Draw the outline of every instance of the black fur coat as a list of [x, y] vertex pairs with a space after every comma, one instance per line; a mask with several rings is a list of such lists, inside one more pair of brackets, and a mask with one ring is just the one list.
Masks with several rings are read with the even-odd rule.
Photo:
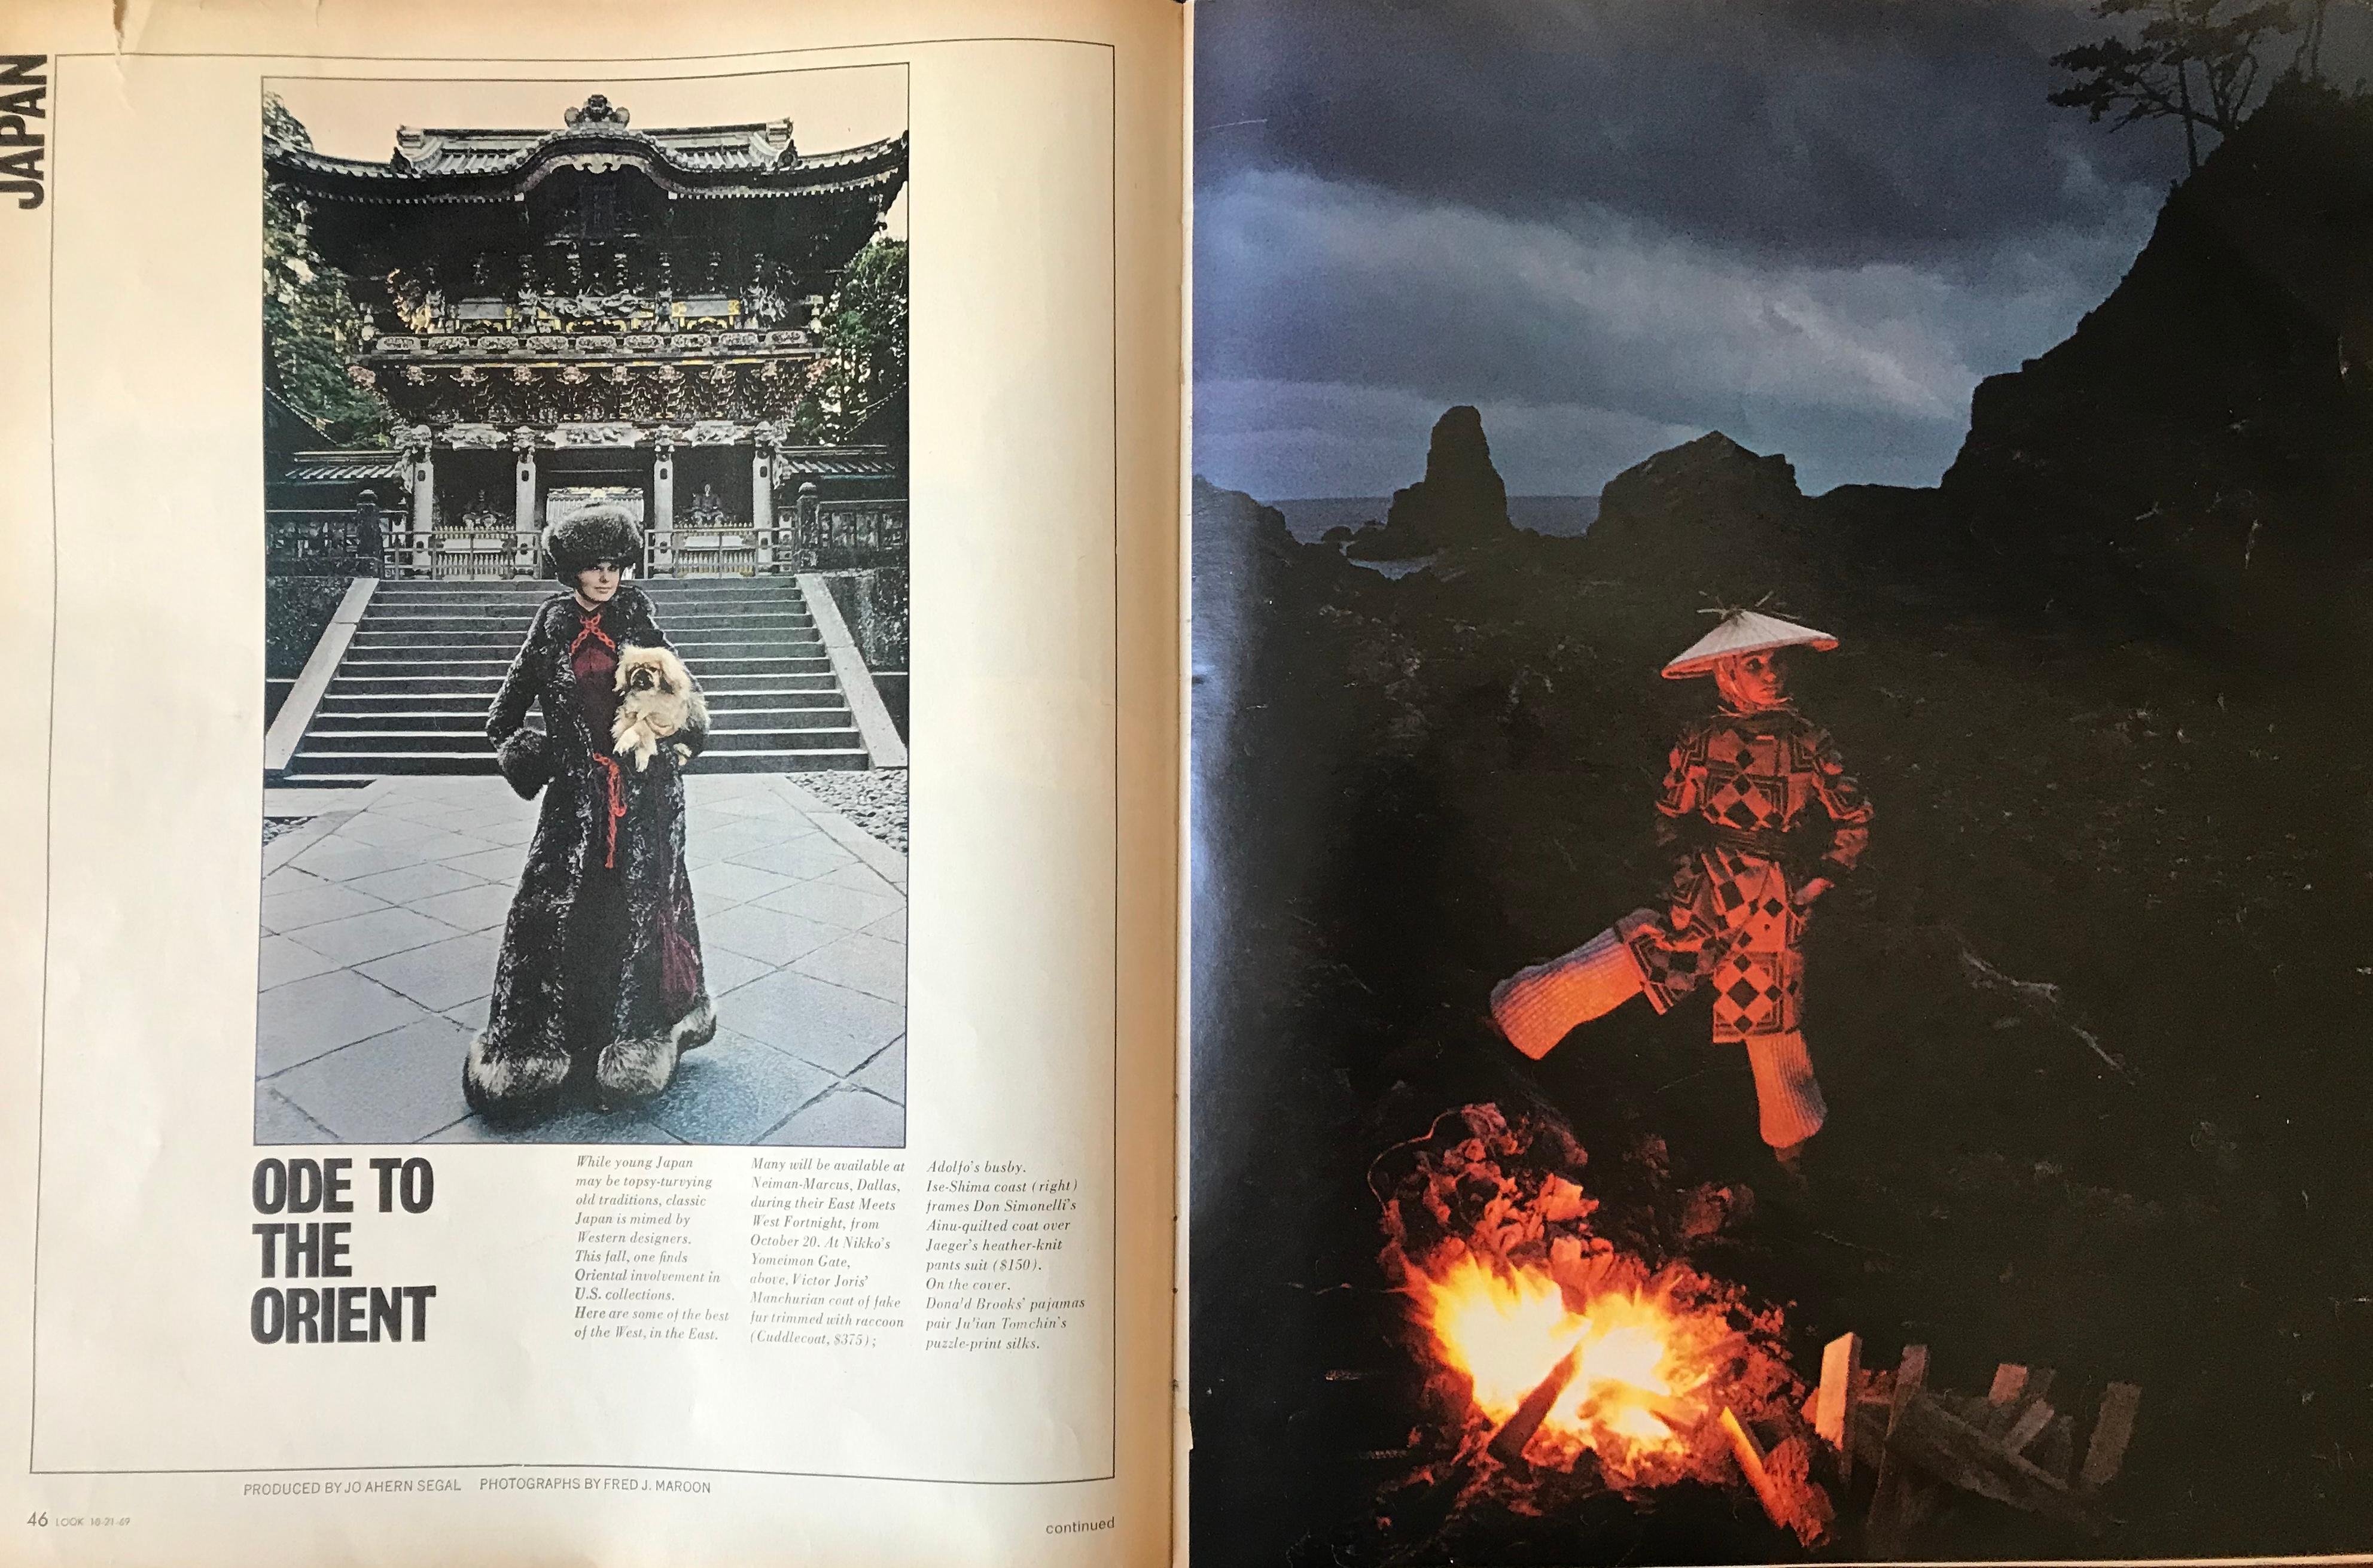
[[[546, 1114], [571, 1097], [620, 1106], [649, 1098], [667, 1086], [681, 1051], [707, 1043], [716, 1032], [684, 857], [684, 790], [672, 744], [638, 771], [630, 757], [617, 761], [614, 844], [610, 736], [595, 734], [579, 693], [571, 648], [590, 617], [565, 591], [544, 602], [490, 709], [487, 729], [505, 774], [523, 795], [544, 790], [539, 821], [508, 919], [486, 1026], [471, 1042], [463, 1076], [470, 1105], [491, 1117], [523, 1120]], [[629, 582], [600, 612], [599, 625], [617, 647], [668, 646], [647, 595]], [[697, 752], [706, 733], [689, 729], [670, 738]], [[525, 727], [531, 704], [544, 711], [543, 733]]]

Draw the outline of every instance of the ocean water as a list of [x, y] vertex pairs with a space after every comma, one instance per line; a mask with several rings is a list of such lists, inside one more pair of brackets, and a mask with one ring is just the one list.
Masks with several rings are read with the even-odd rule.
[[[1355, 530], [1382, 522], [1390, 505], [1387, 497], [1303, 497], [1268, 502], [1282, 513], [1293, 536], [1305, 543], [1315, 542], [1334, 526], [1349, 526]], [[1597, 496], [1511, 496], [1508, 499], [1511, 521], [1518, 527], [1547, 535], [1564, 537], [1578, 536], [1585, 532], [1597, 513]]]

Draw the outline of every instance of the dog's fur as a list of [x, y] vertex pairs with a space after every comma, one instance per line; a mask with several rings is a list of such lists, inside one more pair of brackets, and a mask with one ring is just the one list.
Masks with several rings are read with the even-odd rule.
[[[621, 650], [614, 684], [621, 699], [613, 727], [613, 751], [619, 756], [634, 755], [637, 772], [645, 769], [662, 740], [689, 726], [706, 730], [709, 719], [705, 700], [680, 659], [666, 648], [636, 646]], [[689, 759], [689, 749], [680, 744], [674, 748], [680, 761]]]

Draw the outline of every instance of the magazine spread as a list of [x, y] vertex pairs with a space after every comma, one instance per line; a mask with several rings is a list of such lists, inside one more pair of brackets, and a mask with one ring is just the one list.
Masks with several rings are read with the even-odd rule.
[[0, 1228], [8, 1253], [0, 1562], [1156, 1562], [1170, 1546], [1183, 10], [1172, 6], [16, 6], [0, 24], [0, 261], [13, 387], [0, 426], [11, 753], [0, 780], [22, 841], [6, 903]]
[[2373, 1512], [2369, 755], [2361, 731], [2373, 438], [2373, 7], [2328, 0], [938, 0], [471, 5], [456, 0], [20, 0], [0, 16], [1, 812], [20, 826], [0, 942], [0, 1564], [812, 1563], [884, 1566], [2364, 1560]]
[[2373, 1549], [2373, 1229], [2367, 1229], [2373, 866], [2364, 678], [2373, 551], [2373, 10], [2242, 0], [1652, 0], [1209, 3], [1196, 25], [1190, 1526], [1198, 1562], [1321, 1564], [2238, 1559]]

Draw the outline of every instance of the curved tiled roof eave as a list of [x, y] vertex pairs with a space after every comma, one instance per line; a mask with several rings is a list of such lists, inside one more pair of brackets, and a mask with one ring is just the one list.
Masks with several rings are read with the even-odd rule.
[[[530, 146], [489, 159], [479, 168], [443, 170], [336, 158], [284, 143], [272, 143], [266, 149], [267, 167], [276, 163], [311, 173], [373, 183], [398, 184], [435, 181], [485, 182], [510, 178], [561, 149], [562, 143], [578, 144], [593, 151], [600, 143], [626, 143], [646, 155], [646, 170], [665, 187], [673, 188], [660, 174], [660, 169], [697, 179], [721, 171], [721, 166], [707, 168], [683, 161], [648, 133], [605, 130], [592, 136], [575, 129], [550, 133]], [[811, 170], [835, 170], [877, 163], [876, 178], [904, 167], [908, 136], [903, 132], [894, 136], [829, 153], [796, 157], [788, 163], [746, 166], [746, 172], [795, 177]], [[823, 193], [848, 188], [845, 181], [800, 184], [779, 192], [755, 187], [754, 193], [789, 194], [811, 189]], [[626, 148], [610, 156], [633, 156]]]

